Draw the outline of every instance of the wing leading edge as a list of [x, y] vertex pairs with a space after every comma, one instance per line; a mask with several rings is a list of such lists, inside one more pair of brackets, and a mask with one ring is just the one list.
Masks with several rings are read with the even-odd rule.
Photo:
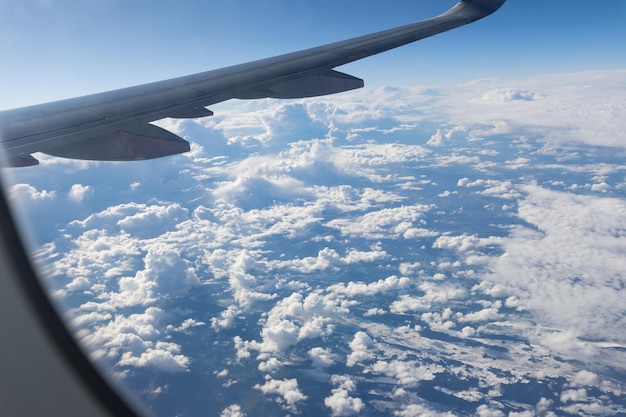
[[436, 17], [388, 30], [275, 57], [163, 81], [65, 100], [0, 112], [0, 137], [7, 155], [7, 166], [30, 166], [39, 163], [30, 153], [39, 152], [66, 158], [115, 161], [148, 159], [189, 151], [189, 143], [174, 134], [149, 123], [166, 117], [183, 118], [195, 118], [213, 115], [206, 106], [231, 99], [280, 98], [300, 98], [331, 94], [363, 87], [363, 80], [337, 71], [333, 68], [474, 22], [491, 14], [500, 8], [506, 0], [462, 0], [452, 8]]

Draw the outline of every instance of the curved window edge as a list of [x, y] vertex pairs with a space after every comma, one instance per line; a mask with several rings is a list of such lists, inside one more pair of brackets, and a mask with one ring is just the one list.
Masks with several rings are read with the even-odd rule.
[[0, 184], [0, 331], [2, 335], [0, 346], [1, 369], [0, 378], [0, 415], [22, 416], [49, 415], [108, 417], [112, 416], [131, 417], [150, 416], [149, 412], [126, 394], [115, 388], [110, 381], [87, 356], [66, 326], [42, 285], [26, 251], [24, 243], [16, 224], [4, 187]]

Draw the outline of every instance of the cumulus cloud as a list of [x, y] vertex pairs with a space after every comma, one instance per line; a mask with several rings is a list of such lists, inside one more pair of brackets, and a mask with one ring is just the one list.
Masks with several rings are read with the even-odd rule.
[[242, 411], [240, 406], [236, 404], [234, 404], [227, 407], [221, 411], [220, 416], [221, 417], [245, 417], [248, 415]]
[[171, 229], [178, 223], [188, 217], [188, 211], [177, 203], [167, 204], [155, 204], [151, 205], [140, 203], [126, 203], [112, 206], [100, 212], [94, 213], [83, 220], [75, 220], [70, 225], [88, 229], [104, 228], [103, 229], [124, 231], [142, 238], [155, 237]]
[[593, 385], [597, 382], [598, 376], [593, 372], [582, 370], [575, 374], [572, 380], [572, 386], [588, 386]]
[[124, 352], [117, 364], [123, 366], [150, 367], [158, 369], [167, 372], [179, 372], [187, 369], [190, 359], [183, 355], [179, 354], [179, 346], [174, 344], [163, 342], [157, 342], [155, 348], [149, 348], [138, 356], [133, 356], [132, 352]]
[[28, 201], [33, 201], [50, 199], [54, 199], [56, 196], [56, 191], [41, 190], [41, 192], [31, 185], [27, 184], [16, 184], [11, 186], [9, 190], [9, 194], [11, 199], [19, 200], [27, 202]]
[[436, 147], [444, 145], [447, 142], [451, 140], [453, 136], [466, 135], [467, 131], [465, 127], [461, 126], [456, 126], [451, 129], [441, 130], [443, 129], [437, 129], [436, 133], [431, 136], [427, 143], [428, 146]]
[[[274, 176], [265, 176], [253, 175], [246, 173], [242, 173], [234, 181], [224, 185], [217, 190], [215, 195], [229, 200], [233, 200], [251, 207], [267, 205], [272, 202], [279, 201], [288, 201], [306, 195], [306, 191], [304, 190], [303, 183], [286, 175]], [[261, 164], [259, 161], [246, 161], [246, 163]]]
[[329, 316], [335, 313], [343, 311], [339, 301], [327, 296], [323, 296], [318, 293], [313, 293], [304, 298], [300, 293], [294, 292], [289, 296], [277, 302], [275, 306], [269, 311], [261, 332], [262, 342], [250, 341], [250, 347], [260, 351], [265, 355], [272, 354], [283, 354], [289, 348], [304, 339], [310, 339], [328, 335], [334, 331], [334, 326], [331, 322]]
[[206, 325], [206, 323], [198, 321], [192, 318], [187, 318], [189, 319], [184, 320], [180, 326], [176, 327], [172, 326], [168, 326], [168, 330], [171, 330], [181, 332], [187, 332], [191, 329], [196, 327], [200, 327]]
[[373, 342], [369, 336], [364, 332], [360, 331], [355, 334], [353, 339], [349, 345], [352, 351], [347, 357], [346, 361], [346, 365], [350, 367], [371, 359], [375, 356], [371, 350], [373, 346]]
[[587, 391], [583, 388], [579, 389], [575, 389], [567, 390], [562, 393], [560, 397], [561, 402], [565, 403], [570, 402], [579, 402], [587, 400]]
[[495, 408], [490, 408], [488, 405], [484, 404], [479, 406], [476, 409], [476, 415], [480, 417], [504, 417], [505, 415], [503, 412]]
[[235, 306], [230, 305], [226, 310], [223, 310], [220, 314], [220, 318], [214, 317], [211, 320], [211, 325], [215, 330], [224, 329], [230, 329], [234, 327], [236, 318], [239, 313], [239, 309]]
[[117, 291], [101, 292], [100, 298], [105, 301], [100, 304], [101, 309], [115, 309], [132, 306], [150, 305], [158, 299], [179, 296], [188, 292], [191, 287], [198, 284], [199, 280], [194, 269], [181, 259], [179, 254], [171, 250], [156, 248], [147, 252], [144, 261], [145, 269], [139, 270], [133, 277], [127, 276], [119, 279]]
[[125, 231], [131, 234], [137, 234], [143, 237], [151, 237], [162, 233], [188, 217], [188, 211], [175, 203], [167, 205], [138, 206], [139, 210], [133, 214], [128, 214], [118, 221], [117, 224], [121, 230]]
[[293, 321], [285, 319], [281, 319], [275, 316], [271, 316], [261, 333], [263, 340], [261, 350], [268, 352], [273, 352], [282, 353], [289, 347], [295, 344], [298, 340], [299, 328]]
[[350, 377], [346, 376], [333, 375], [330, 381], [338, 387], [332, 390], [332, 395], [324, 399], [325, 406], [331, 409], [332, 416], [349, 416], [356, 415], [364, 409], [365, 405], [361, 399], [350, 396], [349, 393], [356, 390], [356, 384]]
[[[155, 307], [149, 307], [143, 313], [131, 314], [127, 316], [117, 315], [113, 318], [107, 315], [101, 315], [97, 317], [90, 317], [91, 313], [87, 313], [90, 320], [95, 324], [91, 331], [80, 330], [78, 334], [82, 343], [92, 350], [92, 357], [106, 361], [112, 361], [118, 366], [148, 367], [167, 372], [179, 372], [187, 369], [191, 359], [181, 353], [181, 346], [175, 343], [161, 340], [162, 336], [160, 329], [166, 321], [166, 315], [164, 311]], [[80, 315], [72, 322], [76, 325], [83, 324], [84, 316]]]
[[369, 283], [368, 284], [361, 282], [350, 282], [346, 284], [338, 284], [332, 285], [327, 288], [327, 291], [337, 294], [343, 294], [351, 296], [349, 297], [363, 296], [365, 295], [370, 296], [395, 290], [407, 288], [411, 282], [409, 278], [403, 277], [392, 276], [385, 279], [381, 279], [375, 282]]
[[423, 292], [423, 296], [417, 296], [408, 294], [404, 294], [390, 304], [390, 311], [396, 313], [401, 313], [425, 311], [429, 310], [434, 303], [443, 304], [451, 300], [463, 299], [467, 295], [466, 290], [459, 286], [447, 284], [438, 284], [431, 282], [424, 282], [417, 287]]
[[461, 322], [470, 322], [493, 321], [500, 319], [499, 309], [502, 304], [500, 301], [497, 301], [492, 304], [492, 306], [475, 312], [465, 314], [459, 313], [458, 320]]
[[313, 367], [318, 368], [325, 368], [330, 366], [334, 364], [336, 359], [336, 355], [335, 355], [327, 348], [315, 347], [310, 349], [308, 353], [310, 358], [312, 359], [312, 363]]
[[343, 265], [347, 265], [368, 262], [376, 262], [390, 257], [385, 251], [379, 248], [374, 248], [370, 251], [363, 251], [352, 249], [348, 250], [345, 256], [341, 256], [336, 250], [326, 247], [317, 252], [317, 257], [308, 257], [282, 262], [280, 264], [286, 266], [303, 273], [310, 273], [316, 271], [337, 268]]
[[228, 267], [229, 282], [236, 301], [243, 306], [249, 306], [257, 301], [275, 298], [275, 295], [266, 293], [262, 291], [263, 283], [259, 283], [254, 275], [247, 272], [257, 264], [255, 254], [245, 249], [240, 251], [232, 264]]
[[499, 89], [497, 90], [493, 90], [486, 92], [483, 96], [483, 100], [490, 101], [498, 103], [504, 103], [514, 101], [531, 101], [536, 98], [536, 94], [530, 91], [527, 91], [515, 89]]
[[79, 202], [81, 201], [92, 192], [92, 187], [83, 185], [81, 184], [74, 184], [71, 188], [68, 194], [69, 194], [70, 199], [74, 201]]
[[268, 361], [260, 362], [258, 368], [261, 372], [268, 373], [273, 373], [277, 371], [283, 366], [281, 362], [276, 358], [272, 357], [267, 360]]
[[365, 317], [369, 317], [374, 316], [381, 315], [385, 314], [385, 310], [382, 310], [384, 309], [374, 307], [367, 310], [364, 314]]
[[394, 411], [394, 415], [398, 417], [412, 417], [416, 416], [431, 417], [453, 417], [456, 415], [453, 413], [448, 411], [444, 411], [440, 412], [433, 409], [423, 404], [409, 404], [402, 407], [401, 410]]
[[423, 265], [419, 262], [405, 262], [400, 264], [399, 269], [400, 273], [406, 276], [412, 275], [419, 271], [419, 270], [422, 266]]
[[298, 387], [298, 383], [296, 379], [290, 379], [276, 380], [266, 375], [264, 385], [257, 384], [253, 387], [256, 389], [267, 395], [274, 395], [279, 397], [275, 400], [284, 406], [284, 408], [293, 412], [297, 411], [297, 404], [302, 401], [306, 400], [307, 396], [302, 393]]
[[515, 199], [520, 197], [521, 195], [515, 188], [511, 181], [505, 181], [489, 179], [485, 180], [481, 179], [471, 181], [467, 178], [458, 179], [457, 186], [470, 188], [475, 187], [479, 187], [483, 189], [476, 192], [479, 194], [507, 199]]
[[413, 361], [403, 361], [399, 360], [385, 361], [380, 360], [376, 362], [371, 368], [373, 372], [386, 375], [387, 376], [396, 379], [398, 384], [405, 386], [415, 386], [419, 381], [433, 380], [436, 374], [444, 371], [444, 368], [438, 365], [420, 365]]
[[396, 238], [403, 235], [406, 231], [412, 228], [414, 223], [418, 221], [427, 212], [434, 207], [431, 205], [426, 205], [418, 204], [418, 205], [389, 208], [370, 212], [355, 219], [338, 219], [328, 222], [327, 226], [338, 229], [343, 235], [347, 235], [353, 237], [362, 237], [368, 239]]
[[157, 285], [160, 296], [173, 296], [187, 293], [191, 287], [199, 283], [199, 279], [194, 268], [189, 265], [180, 255], [178, 252], [168, 248], [164, 249], [149, 250], [144, 259], [146, 274], [150, 275], [149, 279]]

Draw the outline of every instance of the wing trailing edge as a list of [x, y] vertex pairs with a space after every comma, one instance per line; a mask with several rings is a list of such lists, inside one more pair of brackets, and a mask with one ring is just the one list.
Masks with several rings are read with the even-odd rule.
[[191, 149], [188, 142], [171, 132], [150, 124], [144, 124], [131, 127], [127, 129], [110, 132], [97, 136], [87, 138], [67, 145], [45, 149], [44, 153], [55, 156], [75, 159], [112, 161], [130, 161], [150, 159], [187, 152]]
[[240, 99], [249, 99], [268, 98], [289, 99], [313, 97], [338, 93], [360, 88], [364, 87], [364, 81], [356, 77], [333, 70], [330, 70], [326, 72], [318, 74], [313, 74], [288, 80], [269, 86], [265, 89], [246, 92], [238, 93], [235, 98]]

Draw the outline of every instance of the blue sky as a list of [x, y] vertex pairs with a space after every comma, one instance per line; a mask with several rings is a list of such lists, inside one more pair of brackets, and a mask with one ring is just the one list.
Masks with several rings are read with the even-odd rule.
[[[109, 0], [105, 1], [5, 0], [0, 5], [0, 51], [3, 63], [0, 69], [0, 108], [8, 108], [69, 97], [173, 77], [248, 61], [384, 29], [435, 15], [454, 4], [453, 0], [392, 1], [388, 2], [346, 0], [339, 2], [328, 0], [309, 2], [281, 0], [246, 1], [234, 0], [163, 2]], [[592, 1], [588, 0], [509, 0], [497, 14], [470, 26], [344, 67], [344, 71], [363, 78], [368, 86], [438, 84], [446, 84], [478, 78], [498, 78], [626, 67], [626, 3], [621, 0]]]

